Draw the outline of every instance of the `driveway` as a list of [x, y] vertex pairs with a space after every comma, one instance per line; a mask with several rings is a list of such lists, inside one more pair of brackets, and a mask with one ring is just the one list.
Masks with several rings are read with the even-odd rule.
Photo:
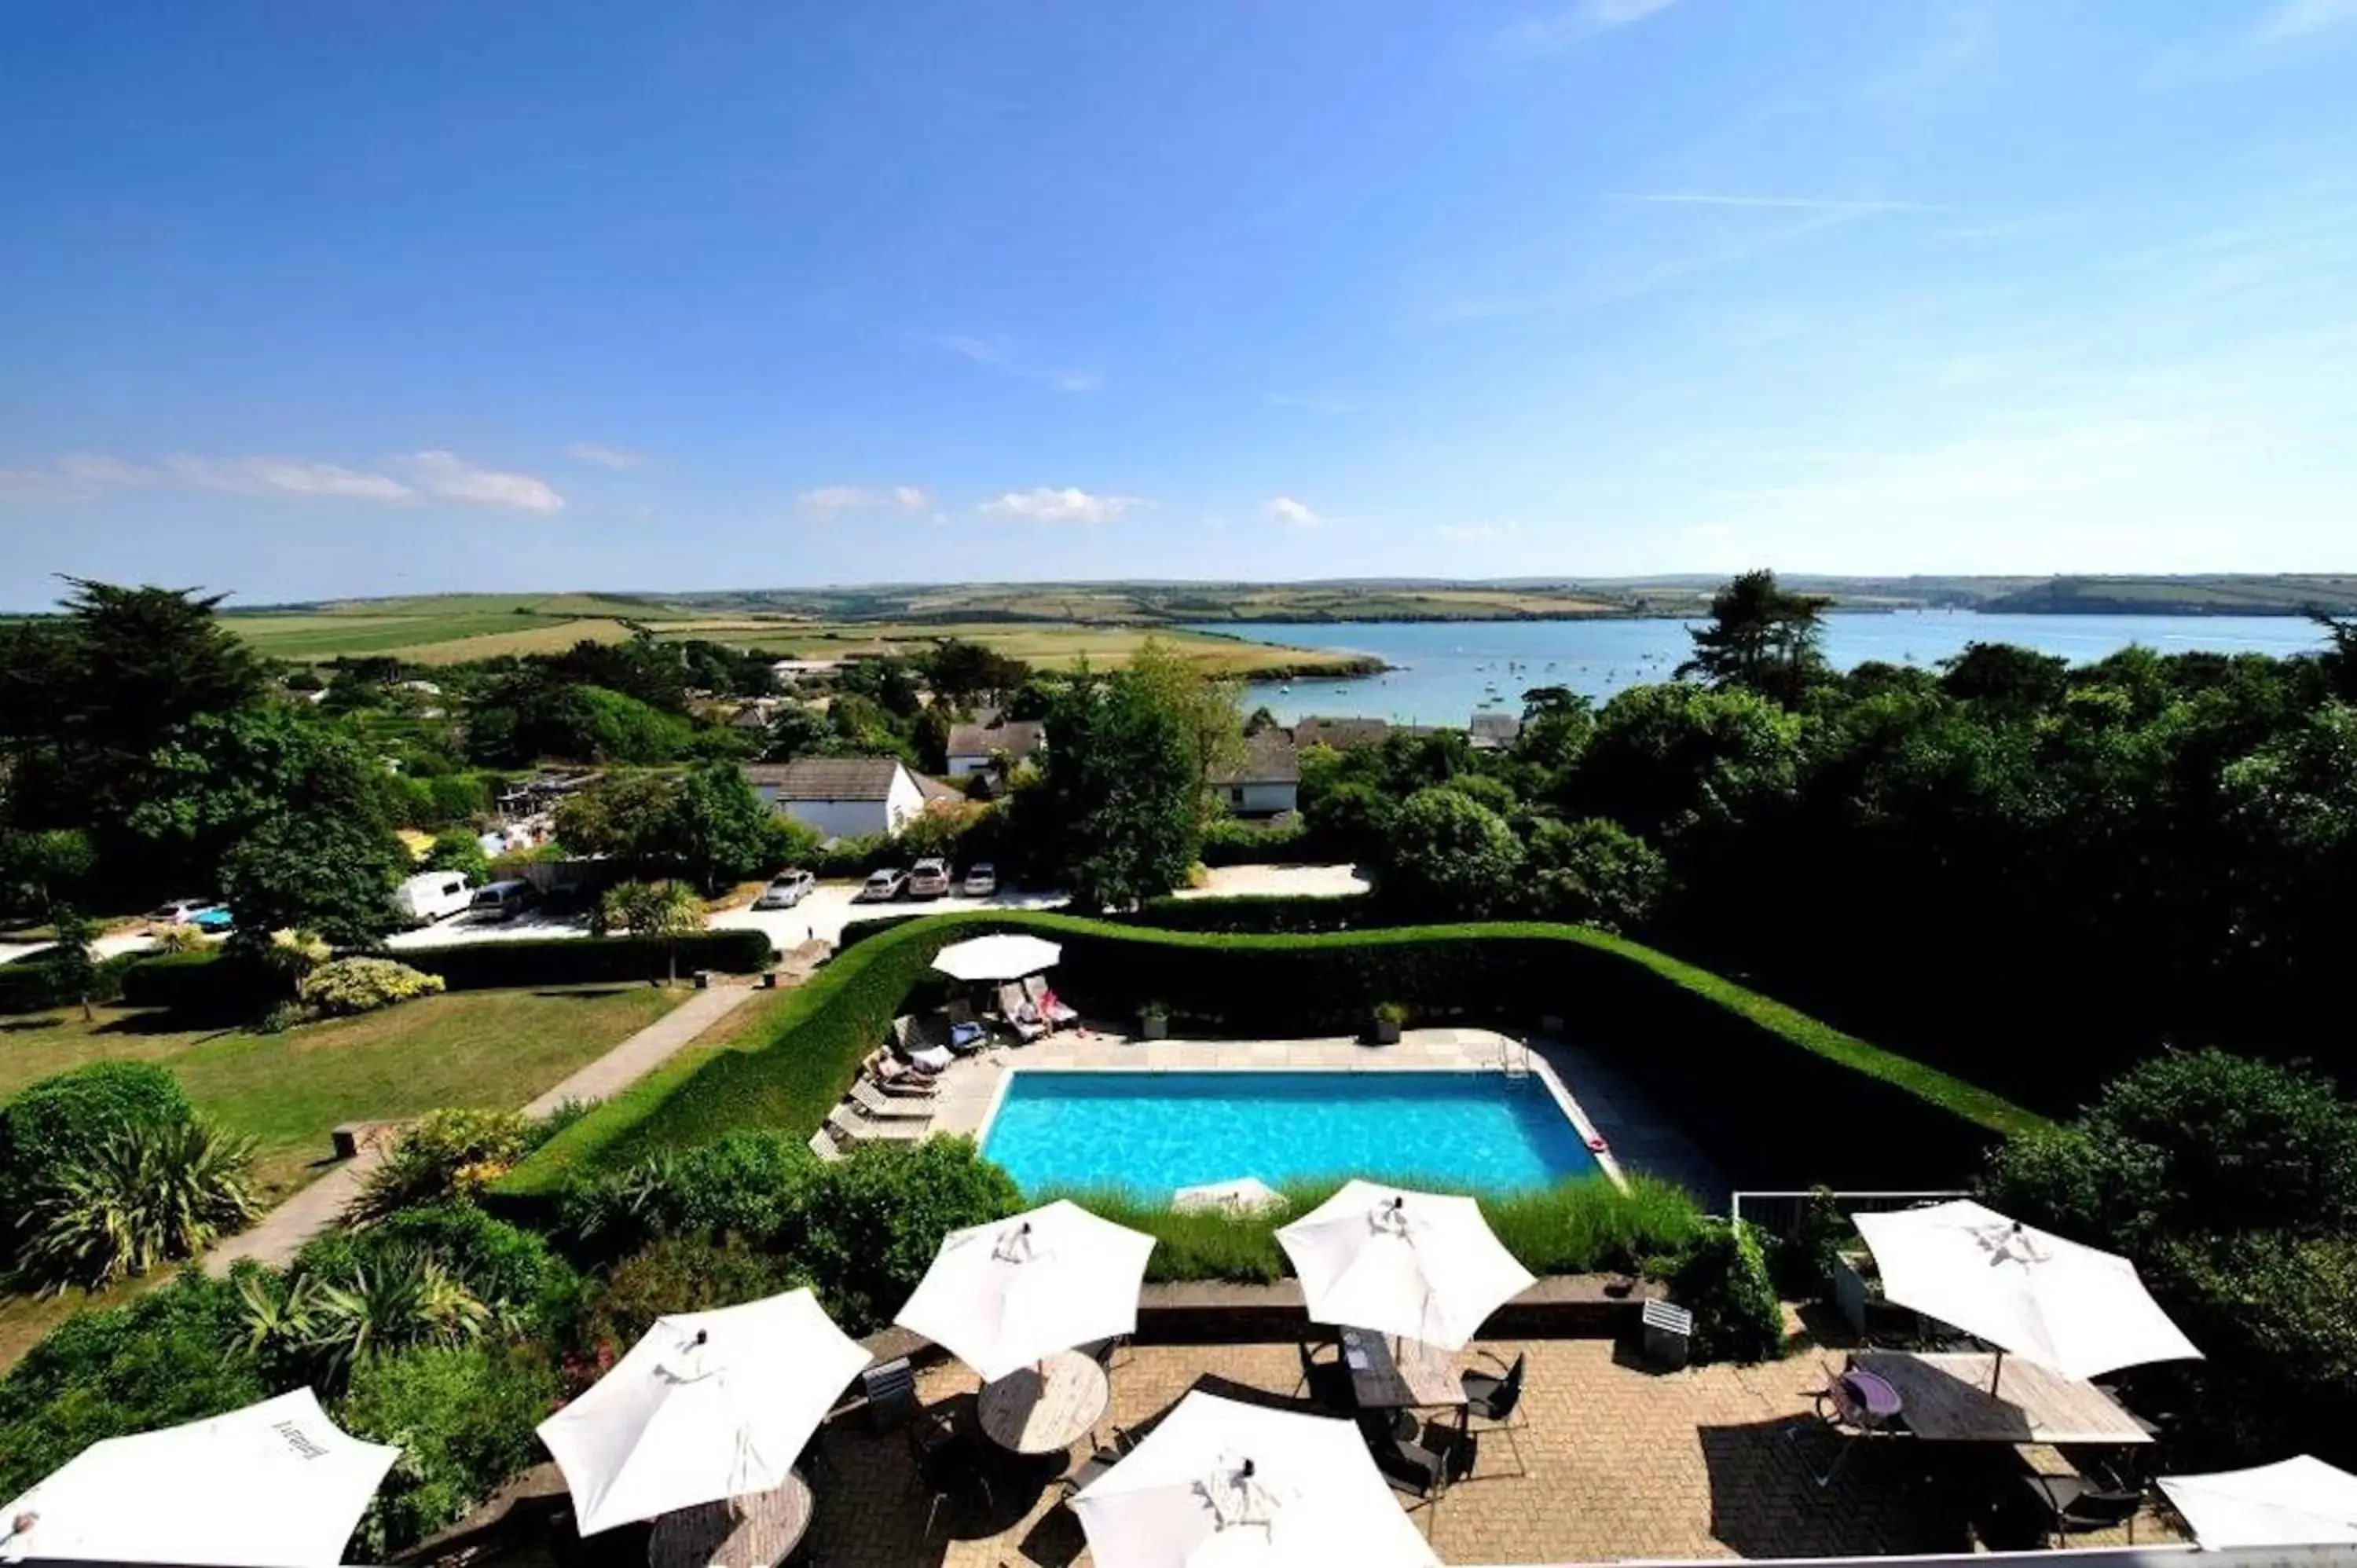
[[1352, 865], [1244, 865], [1209, 869], [1205, 886], [1178, 891], [1179, 898], [1201, 898], [1274, 896], [1337, 897], [1355, 896], [1370, 891], [1370, 884]]
[[503, 922], [472, 922], [462, 913], [418, 929], [397, 933], [387, 940], [386, 945], [394, 950], [491, 941], [584, 937], [589, 934], [586, 917], [563, 918], [528, 912]]
[[768, 932], [774, 946], [786, 950], [809, 939], [838, 944], [845, 925], [856, 921], [926, 914], [987, 909], [1039, 909], [1059, 907], [1067, 900], [1064, 893], [1004, 891], [987, 900], [952, 896], [931, 900], [899, 900], [888, 903], [854, 903], [858, 883], [822, 883], [795, 908], [777, 910], [731, 909], [713, 916], [709, 923], [713, 929], [753, 929]]

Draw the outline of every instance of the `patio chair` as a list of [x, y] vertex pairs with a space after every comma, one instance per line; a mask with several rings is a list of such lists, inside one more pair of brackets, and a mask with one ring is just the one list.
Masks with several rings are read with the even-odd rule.
[[858, 1376], [871, 1431], [881, 1433], [904, 1423], [917, 1409], [913, 1369], [910, 1361], [905, 1357], [866, 1367]]
[[1527, 1354], [1518, 1354], [1510, 1366], [1492, 1352], [1483, 1351], [1480, 1353], [1500, 1368], [1502, 1377], [1469, 1370], [1460, 1375], [1460, 1384], [1466, 1399], [1463, 1414], [1464, 1430], [1472, 1436], [1471, 1422], [1478, 1421], [1504, 1434], [1514, 1455], [1516, 1477], [1529, 1474], [1515, 1434], [1518, 1428], [1528, 1425], [1527, 1413], [1521, 1409], [1527, 1368]]
[[1116, 1361], [1117, 1353], [1132, 1345], [1132, 1336], [1125, 1333], [1103, 1338], [1076, 1347], [1078, 1351], [1094, 1360], [1102, 1369], [1110, 1374], [1121, 1363]]
[[1126, 1430], [1116, 1426], [1113, 1444], [1096, 1448], [1090, 1456], [1060, 1478], [1067, 1500], [1109, 1470], [1135, 1446], [1135, 1440]]
[[1831, 1464], [1821, 1473], [1802, 1457], [1815, 1485], [1822, 1490], [1829, 1487], [1857, 1443], [1902, 1431], [1902, 1402], [1896, 1388], [1874, 1372], [1853, 1369], [1834, 1374], [1828, 1367], [1826, 1385], [1813, 1394], [1813, 1419], [1786, 1427], [1786, 1437], [1799, 1453], [1801, 1433], [1805, 1427], [1828, 1432], [1843, 1441]]
[[1017, 1036], [1019, 1043], [1027, 1044], [1048, 1034], [1048, 1026], [1018, 984], [1009, 982], [998, 987], [997, 997], [1002, 1019]]
[[990, 1044], [989, 1030], [974, 1015], [969, 1004], [961, 997], [946, 1003], [942, 1011], [949, 1034], [951, 1047], [953, 1051], [981, 1050]]
[[926, 1409], [908, 1427], [910, 1455], [918, 1484], [931, 1494], [924, 1535], [930, 1541], [942, 1505], [974, 1488], [979, 1489], [986, 1505], [995, 1511], [997, 1505], [988, 1472], [990, 1459], [979, 1437], [946, 1412]]
[[1349, 1412], [1356, 1408], [1356, 1398], [1349, 1369], [1341, 1359], [1339, 1346], [1331, 1346], [1336, 1354], [1330, 1359], [1320, 1359], [1316, 1352], [1320, 1348], [1305, 1339], [1297, 1347], [1302, 1378], [1294, 1391], [1297, 1396], [1306, 1392], [1314, 1405], [1331, 1412]]
[[2140, 1488], [2110, 1487], [2099, 1480], [2081, 1476], [2052, 1476], [2031, 1473], [2022, 1477], [2029, 1491], [2050, 1519], [2050, 1534], [2060, 1540], [2072, 1533], [2126, 1527], [2128, 1544], [2133, 1545], [2135, 1522], [2146, 1498]]
[[1024, 993], [1051, 1029], [1078, 1022], [1080, 1015], [1078, 1012], [1060, 1001], [1049, 985], [1044, 976], [1035, 974], [1021, 983]]
[[1445, 1456], [1420, 1444], [1421, 1425], [1413, 1412], [1393, 1412], [1388, 1419], [1362, 1424], [1372, 1459], [1394, 1492], [1417, 1500], [1406, 1506], [1408, 1512], [1437, 1503], [1447, 1486], [1448, 1466]]

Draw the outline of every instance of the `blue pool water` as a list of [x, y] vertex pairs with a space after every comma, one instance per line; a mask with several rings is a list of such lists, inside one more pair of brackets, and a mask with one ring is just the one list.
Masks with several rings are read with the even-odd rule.
[[1546, 1087], [1534, 1078], [1473, 1071], [1098, 1072], [1028, 1069], [1014, 1072], [983, 1147], [1027, 1191], [1070, 1187], [1125, 1187], [1152, 1197], [1189, 1186], [1253, 1176], [1274, 1185], [1293, 1178], [1379, 1176], [1493, 1190], [1544, 1186], [1599, 1168]]

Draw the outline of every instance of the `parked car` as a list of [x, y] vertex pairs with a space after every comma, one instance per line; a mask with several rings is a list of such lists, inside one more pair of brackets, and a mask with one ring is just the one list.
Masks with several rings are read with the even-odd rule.
[[531, 883], [522, 880], [504, 880], [490, 884], [476, 892], [468, 907], [468, 919], [477, 922], [499, 922], [514, 918], [533, 900], [534, 890]]
[[791, 908], [799, 905], [815, 886], [815, 879], [812, 873], [797, 869], [787, 869], [771, 879], [754, 902], [753, 908], [765, 910]]
[[906, 874], [895, 868], [883, 868], [871, 874], [854, 898], [858, 902], [877, 902], [891, 901], [901, 895], [907, 881]]
[[938, 898], [951, 892], [952, 881], [946, 863], [940, 858], [925, 858], [916, 862], [908, 877], [905, 892], [910, 898]]
[[233, 927], [233, 915], [227, 905], [213, 904], [195, 911], [187, 922], [204, 934], [217, 936], [227, 933]]
[[465, 874], [447, 871], [421, 873], [406, 878], [395, 887], [392, 899], [397, 913], [412, 926], [429, 924], [469, 908], [473, 894]]
[[196, 917], [204, 911], [218, 907], [218, 900], [203, 898], [176, 898], [168, 901], [149, 914], [150, 922], [164, 925], [187, 925], [196, 923]]
[[993, 863], [978, 862], [969, 866], [961, 887], [962, 896], [977, 898], [993, 897], [997, 889], [997, 880]]

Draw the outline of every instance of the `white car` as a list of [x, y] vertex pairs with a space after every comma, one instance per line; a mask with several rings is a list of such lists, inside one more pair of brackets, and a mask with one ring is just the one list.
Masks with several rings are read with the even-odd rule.
[[951, 890], [952, 884], [947, 864], [939, 858], [927, 858], [917, 861], [909, 872], [905, 889], [906, 895], [912, 898], [937, 898], [947, 895]]
[[764, 910], [792, 908], [804, 899], [815, 886], [815, 878], [810, 872], [796, 869], [784, 871], [772, 878], [754, 902], [753, 908]]
[[974, 898], [988, 897], [994, 896], [998, 886], [994, 864], [987, 862], [978, 862], [969, 866], [960, 889], [963, 897]]
[[219, 900], [205, 898], [180, 898], [171, 900], [151, 912], [148, 918], [152, 923], [174, 926], [196, 924], [198, 915], [219, 906]]
[[893, 900], [899, 896], [907, 881], [906, 874], [893, 868], [877, 870], [867, 878], [856, 897], [857, 902], [885, 902]]

